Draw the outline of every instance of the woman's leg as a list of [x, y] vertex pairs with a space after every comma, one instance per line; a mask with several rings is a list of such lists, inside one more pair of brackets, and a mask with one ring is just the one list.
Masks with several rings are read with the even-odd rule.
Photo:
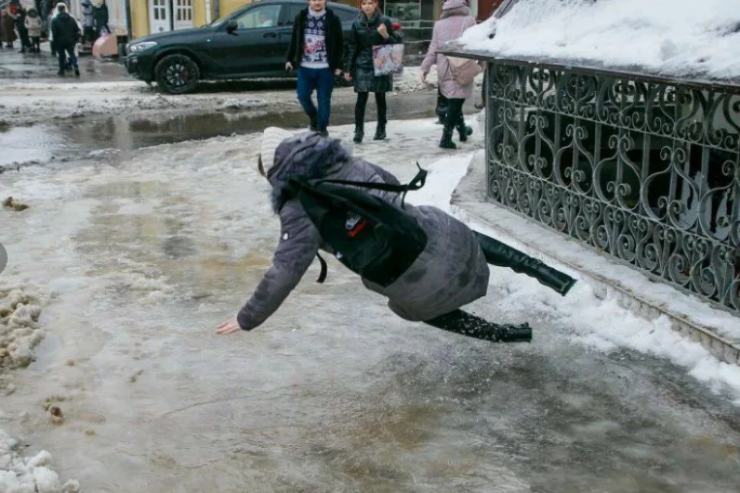
[[362, 142], [364, 135], [364, 116], [369, 94], [368, 92], [357, 92], [357, 99], [355, 107], [355, 135], [353, 140], [356, 144]]
[[441, 148], [450, 149], [456, 149], [457, 147], [452, 141], [452, 136], [456, 125], [457, 125], [462, 114], [462, 106], [465, 100], [457, 98], [448, 98], [448, 104], [442, 138], [439, 145]]
[[424, 323], [443, 330], [482, 340], [493, 342], [531, 342], [532, 337], [532, 333], [531, 329], [527, 323], [521, 325], [503, 324], [498, 324], [487, 321], [481, 318], [458, 309], [430, 320], [424, 321]]
[[387, 107], [385, 93], [380, 92], [376, 92], [375, 97], [377, 109], [378, 121], [375, 135], [373, 140], [384, 140], [386, 137], [387, 111]]

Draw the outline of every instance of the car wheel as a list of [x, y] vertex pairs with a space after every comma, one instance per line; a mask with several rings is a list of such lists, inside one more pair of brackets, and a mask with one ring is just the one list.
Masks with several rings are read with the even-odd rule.
[[192, 91], [196, 86], [200, 75], [198, 66], [193, 59], [186, 55], [180, 54], [172, 54], [164, 57], [157, 63], [155, 70], [155, 77], [159, 87], [165, 92], [172, 94], [183, 94]]

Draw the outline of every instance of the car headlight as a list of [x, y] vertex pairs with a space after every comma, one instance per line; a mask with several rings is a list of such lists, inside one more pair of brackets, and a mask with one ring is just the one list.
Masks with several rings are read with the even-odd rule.
[[129, 45], [129, 52], [133, 53], [137, 53], [151, 48], [157, 45], [157, 43], [152, 41], [144, 42], [136, 43]]

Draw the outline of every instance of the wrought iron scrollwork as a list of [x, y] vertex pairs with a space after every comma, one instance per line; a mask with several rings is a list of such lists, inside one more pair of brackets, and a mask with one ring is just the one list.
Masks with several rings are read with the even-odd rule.
[[711, 87], [687, 86], [630, 76], [597, 74], [498, 60], [488, 64], [487, 116], [489, 133], [487, 147], [489, 197], [501, 204], [674, 285], [740, 315], [740, 97]]

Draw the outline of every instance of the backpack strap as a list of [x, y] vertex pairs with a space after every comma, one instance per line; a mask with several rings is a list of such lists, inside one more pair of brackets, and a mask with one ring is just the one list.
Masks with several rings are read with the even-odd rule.
[[426, 177], [428, 172], [420, 167], [417, 161], [416, 165], [419, 171], [409, 183], [404, 185], [397, 185], [385, 183], [366, 182], [362, 182], [347, 180], [320, 180], [314, 183], [327, 183], [356, 186], [362, 188], [401, 193], [401, 205], [404, 207], [405, 194], [409, 191], [413, 191], [421, 189], [425, 184]]

